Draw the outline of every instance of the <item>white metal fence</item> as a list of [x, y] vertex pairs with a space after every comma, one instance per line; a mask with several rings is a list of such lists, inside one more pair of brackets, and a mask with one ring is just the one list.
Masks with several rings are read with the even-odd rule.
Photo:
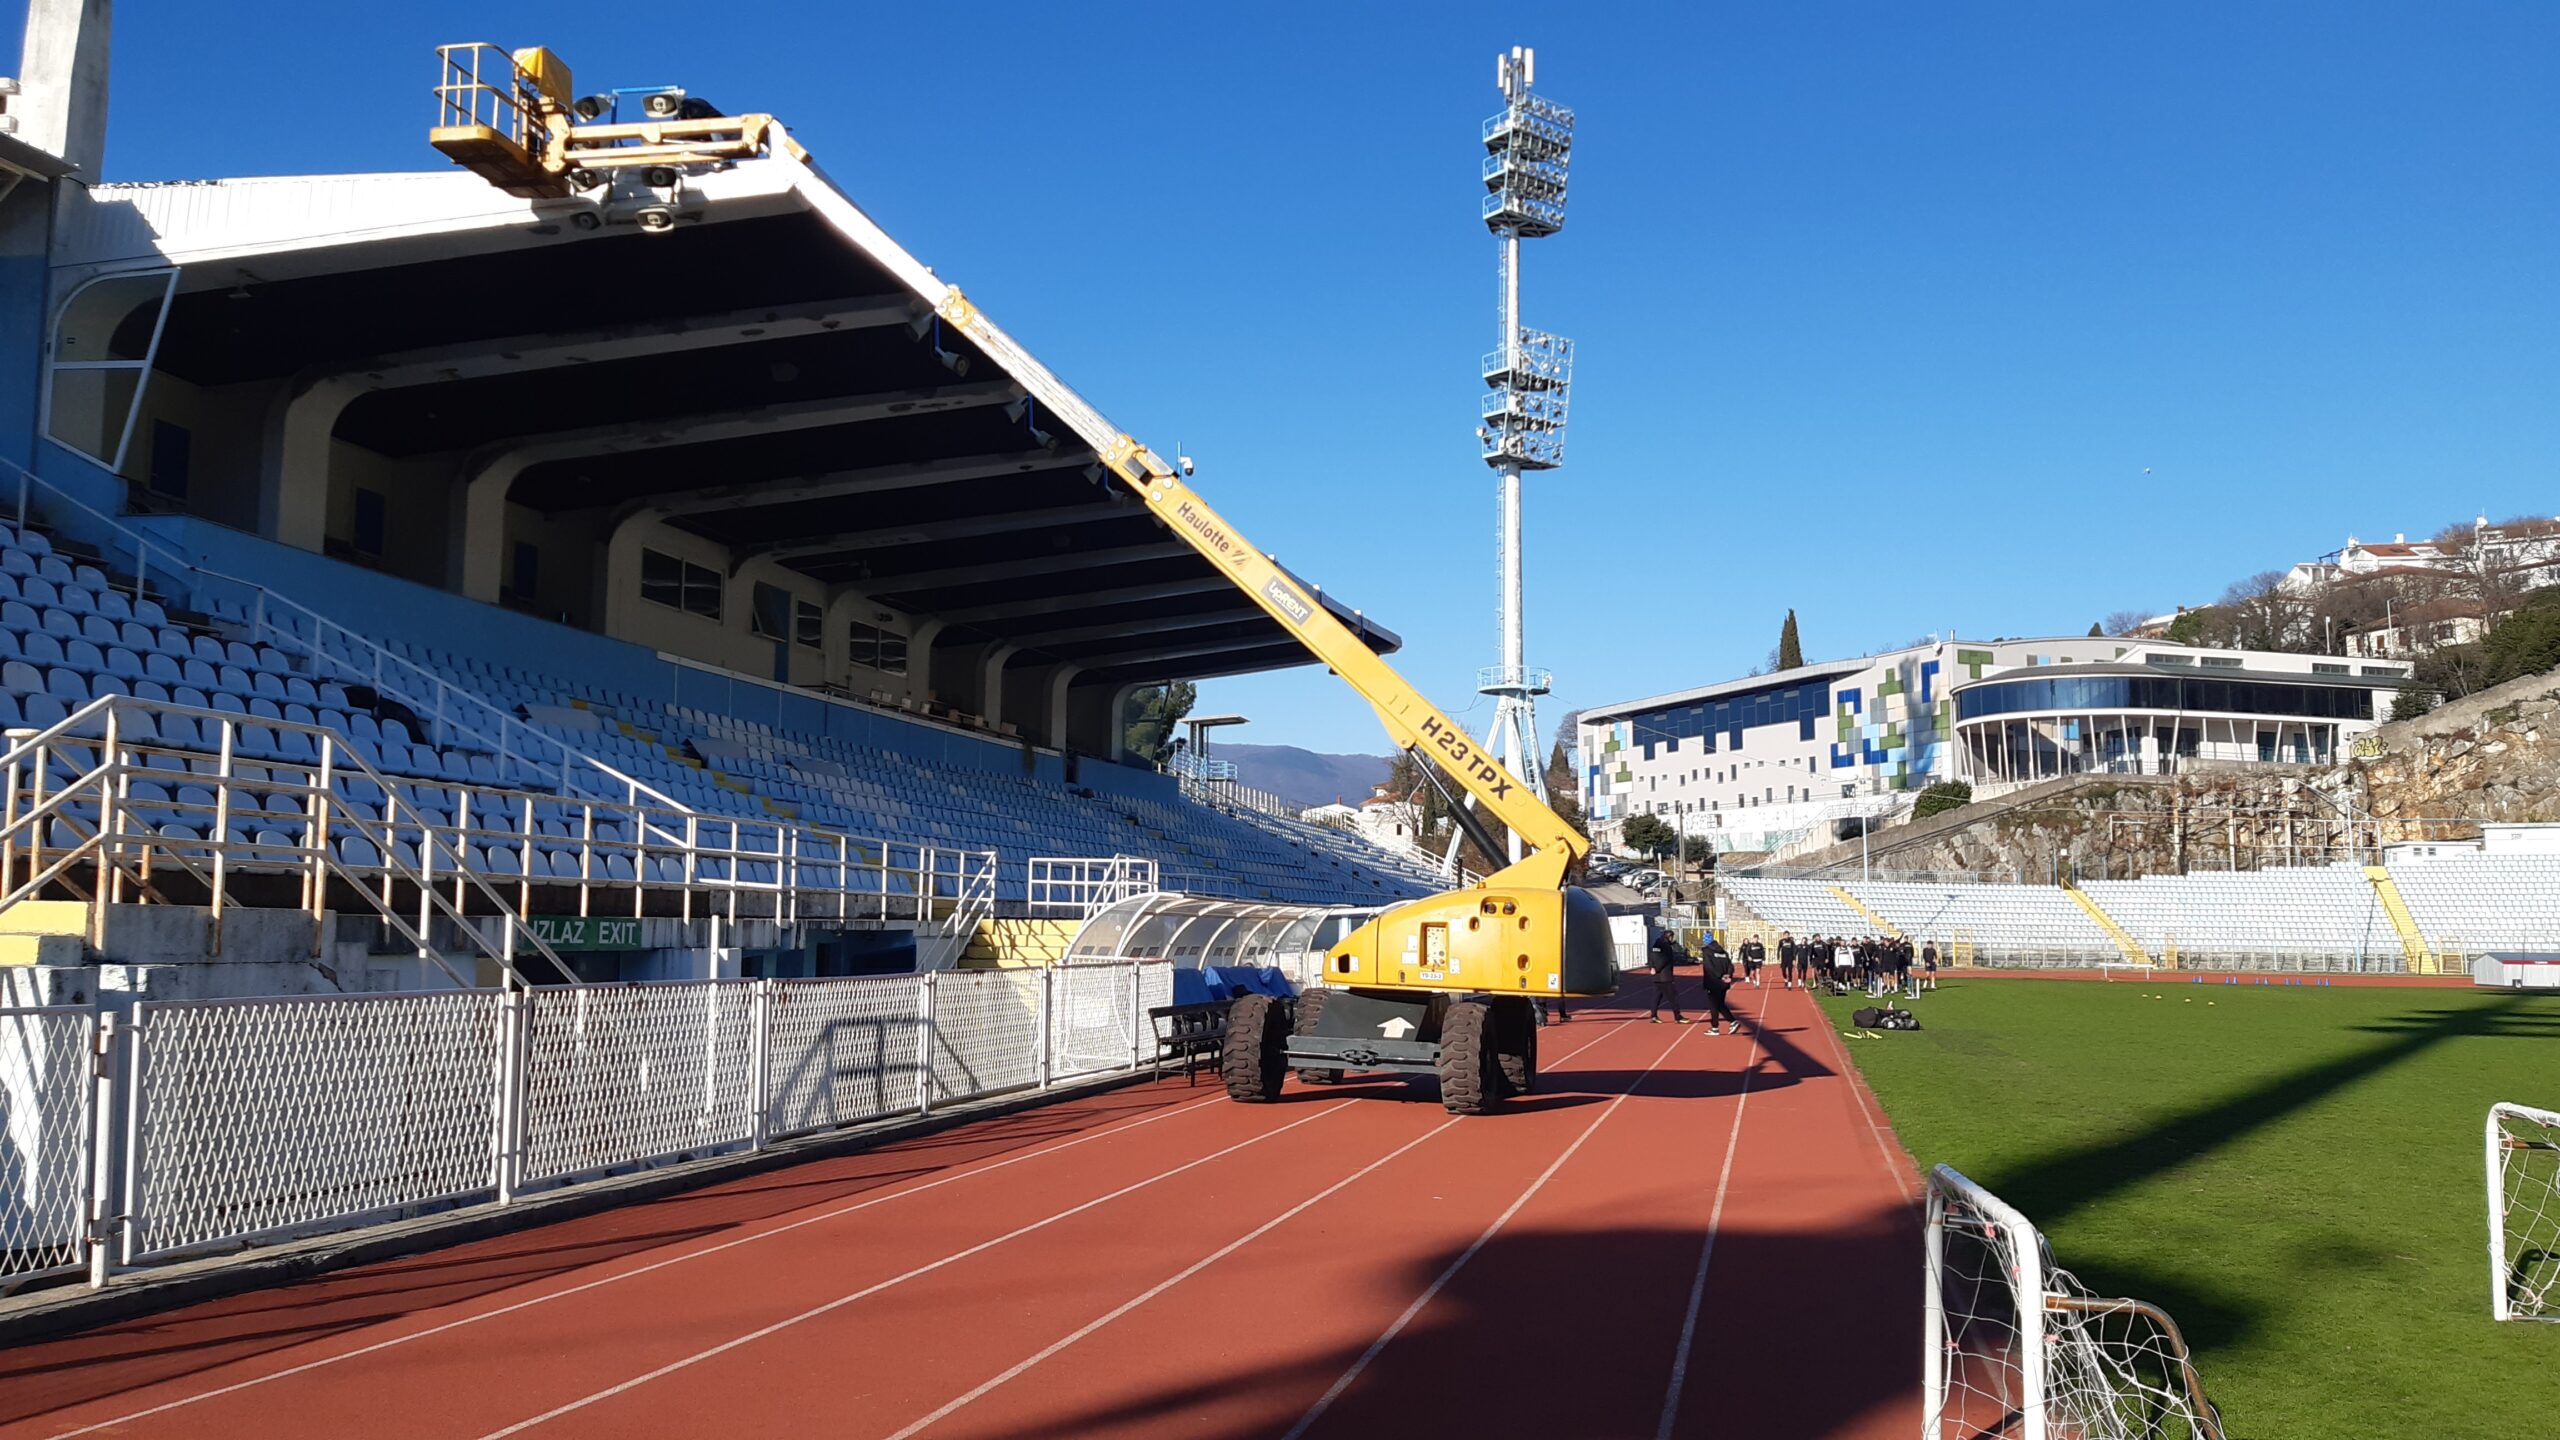
[[95, 1177], [92, 1165], [94, 1109], [92, 1059], [93, 1015], [86, 1007], [50, 1008], [0, 1008], [0, 1294], [31, 1278], [78, 1270], [84, 1261], [83, 1238]]
[[114, 1271], [301, 1234], [381, 1222], [715, 1153], [760, 1148], [778, 1139], [1138, 1065], [1153, 1040], [1145, 1011], [1171, 1001], [1171, 965], [1147, 963], [832, 979], [738, 980], [141, 1003], [125, 1023], [84, 1008], [0, 1008], [0, 1292], [35, 1278], [87, 1269], [96, 1284]]

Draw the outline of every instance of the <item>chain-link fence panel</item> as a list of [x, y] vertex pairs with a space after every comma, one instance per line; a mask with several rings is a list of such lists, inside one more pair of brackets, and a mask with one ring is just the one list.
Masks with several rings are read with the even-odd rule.
[[1055, 1080], [1127, 1068], [1132, 1063], [1138, 1017], [1133, 966], [1123, 964], [1059, 965], [1051, 969], [1050, 1074]]
[[92, 1051], [95, 1021], [89, 1008], [0, 1008], [0, 1291], [19, 1281], [80, 1268], [83, 1260], [82, 1236], [94, 1163], [91, 1142], [93, 1112]]
[[841, 1126], [918, 1108], [923, 1029], [921, 976], [782, 980], [773, 982], [768, 1003], [768, 1131], [774, 1138]]
[[752, 1055], [757, 1041], [753, 981], [710, 981], [544, 988], [527, 994], [519, 1179], [533, 1182], [735, 1146], [752, 1140], [757, 1106]]
[[156, 1003], [138, 1007], [133, 1112], [136, 1142], [129, 1161], [130, 1260], [206, 1244], [379, 1215], [492, 1189], [501, 999], [493, 991]]
[[974, 972], [948, 971], [935, 974], [933, 1049], [930, 1065], [936, 1100], [960, 1100], [1036, 1084], [1040, 1076], [1041, 976], [1037, 970]]

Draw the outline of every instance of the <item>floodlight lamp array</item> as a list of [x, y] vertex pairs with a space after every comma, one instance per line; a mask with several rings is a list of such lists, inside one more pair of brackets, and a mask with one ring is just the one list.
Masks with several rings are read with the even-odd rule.
[[1480, 400], [1482, 458], [1490, 465], [1515, 464], [1525, 470], [1554, 468], [1562, 464], [1571, 385], [1573, 342], [1567, 338], [1523, 327], [1514, 346], [1484, 355], [1482, 372], [1488, 388]]
[[1572, 110], [1521, 89], [1503, 112], [1484, 123], [1486, 154], [1481, 176], [1488, 192], [1481, 208], [1488, 229], [1534, 239], [1558, 232], [1564, 223], [1574, 119]]

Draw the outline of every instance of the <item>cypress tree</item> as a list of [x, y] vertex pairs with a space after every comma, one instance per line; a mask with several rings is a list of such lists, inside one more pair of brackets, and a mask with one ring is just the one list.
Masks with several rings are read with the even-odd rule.
[[1805, 663], [1801, 647], [1796, 613], [1790, 608], [1786, 614], [1778, 644], [1777, 666], [1781, 671], [1800, 667]]

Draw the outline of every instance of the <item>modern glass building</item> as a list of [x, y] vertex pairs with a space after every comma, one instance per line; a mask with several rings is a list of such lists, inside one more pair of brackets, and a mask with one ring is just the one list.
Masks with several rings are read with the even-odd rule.
[[2154, 654], [2143, 664], [2072, 665], [2033, 675], [2003, 674], [1955, 687], [1956, 738], [1965, 775], [1978, 786], [2025, 783], [2079, 773], [2166, 773], [2193, 761], [2322, 764], [2335, 762], [2347, 737], [2385, 715], [2400, 677], [2352, 673], [2383, 668], [2330, 661], [2314, 672], [2272, 672], [2216, 663], [2237, 657], [2173, 654]]
[[1577, 735], [1583, 802], [1594, 837], [1606, 840], [1632, 815], [1657, 814], [1729, 851], [1773, 850], [1837, 821], [1895, 813], [1929, 784], [1958, 779], [1987, 790], [2083, 771], [2162, 773], [2199, 760], [2320, 762], [2336, 758], [2349, 735], [2374, 723], [2409, 670], [2403, 663], [2259, 652], [2217, 651], [2116, 637], [2051, 637], [1977, 642], [1938, 642], [1594, 708], [1581, 714]]

